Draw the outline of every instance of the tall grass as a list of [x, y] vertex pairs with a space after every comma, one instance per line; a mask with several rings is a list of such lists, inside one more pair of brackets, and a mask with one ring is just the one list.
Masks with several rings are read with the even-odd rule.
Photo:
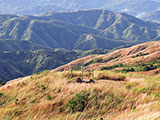
[[[95, 71], [94, 74], [97, 81], [95, 84], [86, 84], [84, 83], [80, 84], [73, 82], [67, 82], [70, 81], [74, 81], [76, 78], [81, 76], [81, 71], [73, 71], [73, 78], [70, 78], [70, 71], [56, 73], [47, 71], [37, 74], [32, 75], [31, 77], [20, 83], [0, 91], [1, 95], [0, 100], [0, 119], [18, 120], [22, 119], [41, 120], [78, 120], [84, 119], [89, 120], [98, 120], [102, 118], [106, 119], [107, 115], [110, 114], [109, 118], [122, 120], [127, 116], [133, 115], [138, 117], [137, 115], [143, 111], [143, 105], [146, 105], [147, 112], [153, 108], [154, 112], [158, 112], [160, 109], [156, 105], [160, 104], [160, 100], [159, 96], [160, 90], [160, 81], [159, 77], [148, 76], [137, 74], [124, 73], [120, 73], [109, 71]], [[90, 75], [89, 71], [84, 72], [84, 76], [87, 80]], [[142, 81], [130, 81], [130, 78], [145, 79]], [[101, 82], [102, 79], [109, 82]], [[116, 82], [118, 81], [124, 81], [122, 82]]]

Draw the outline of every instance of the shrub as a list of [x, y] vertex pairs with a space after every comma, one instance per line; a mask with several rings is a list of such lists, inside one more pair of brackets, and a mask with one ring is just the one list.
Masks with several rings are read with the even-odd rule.
[[0, 79], [0, 85], [2, 85], [2, 86], [6, 84], [7, 83], [1, 80], [3, 79]]
[[125, 86], [127, 87], [125, 88], [130, 89], [137, 86], [139, 84], [137, 83], [130, 83]]
[[132, 106], [131, 109], [131, 110], [135, 110], [136, 108], [136, 106]]
[[41, 89], [44, 90], [46, 89], [45, 85], [41, 85]]
[[86, 96], [82, 93], [77, 93], [75, 97], [71, 100], [68, 102], [67, 107], [68, 111], [73, 112], [82, 112], [85, 108], [88, 102], [88, 96]]
[[152, 65], [143, 64], [138, 67], [135, 67], [134, 69], [136, 72], [145, 71], [153, 70], [157, 68], [156, 66]]
[[159, 71], [155, 71], [154, 74], [159, 74], [160, 72]]
[[99, 58], [92, 60], [84, 64], [84, 66], [86, 66], [96, 63], [102, 63], [103, 61], [103, 59], [102, 58]]
[[3, 93], [0, 93], [0, 99], [3, 95]]
[[155, 93], [153, 94], [155, 99], [159, 99], [160, 97], [160, 93]]
[[151, 92], [152, 91], [148, 88], [142, 87], [137, 87], [139, 88], [134, 88], [133, 91], [139, 93], [145, 93], [150, 94]]
[[135, 58], [141, 56], [149, 55], [149, 53], [141, 53], [141, 52], [135, 56], [132, 56], [132, 58]]
[[115, 65], [102, 67], [99, 69], [103, 71], [104, 70], [111, 70], [115, 68], [121, 67], [125, 66], [122, 64], [117, 64]]
[[116, 59], [121, 56], [121, 54], [113, 57], [110, 57], [110, 58], [104, 61], [104, 62], [108, 62], [112, 60]]
[[133, 106], [127, 104], [131, 102], [134, 104], [134, 100], [131, 98], [132, 99], [128, 99], [128, 97], [123, 95], [119, 92], [115, 92], [115, 90], [111, 89], [110, 89], [106, 91], [101, 90], [97, 89], [91, 89], [88, 91], [84, 91], [77, 94], [70, 100], [66, 106], [68, 111], [71, 112], [86, 112], [86, 118], [92, 118], [93, 116], [106, 115], [106, 110], [108, 113], [110, 112], [114, 110], [114, 111], [118, 111], [124, 109], [130, 108]]
[[121, 70], [119, 71], [124, 73], [129, 72], [135, 72], [148, 71], [152, 70], [157, 69], [159, 64], [156, 62], [151, 62], [153, 61], [145, 63], [139, 62], [136, 63], [138, 64], [127, 66], [129, 67], [124, 68]]
[[120, 72], [125, 73], [130, 72], [134, 72], [135, 71], [134, 68], [130, 67], [132, 68], [129, 67], [128, 68], [124, 68], [121, 70], [120, 71]]
[[50, 100], [53, 98], [49, 95], [47, 95], [47, 99]]

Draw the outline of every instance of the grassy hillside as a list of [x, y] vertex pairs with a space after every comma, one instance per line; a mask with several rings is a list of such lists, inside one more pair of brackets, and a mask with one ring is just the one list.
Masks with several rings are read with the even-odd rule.
[[72, 49], [87, 50], [95, 48], [114, 49], [115, 47], [119, 47], [125, 45], [131, 45], [149, 41], [156, 40], [160, 40], [160, 25], [155, 23], [147, 22], [144, 21], [127, 14], [122, 14], [109, 11], [105, 10], [83, 10], [85, 11], [67, 12], [50, 13], [38, 16], [23, 16], [19, 17], [17, 16], [3, 21], [0, 27], [0, 40], [26, 40], [31, 42], [45, 47], [54, 48], [63, 48], [67, 49], [72, 50]]
[[[107, 119], [111, 120], [115, 120], [136, 119], [141, 120], [145, 119], [152, 120], [160, 120], [160, 107], [159, 109], [160, 101], [160, 80], [159, 73], [156, 73], [149, 75], [150, 72], [154, 70], [158, 70], [160, 65], [159, 58], [154, 54], [158, 54], [159, 52], [159, 42], [150, 42], [147, 43], [124, 49], [109, 53], [105, 55], [97, 55], [85, 57], [72, 62], [73, 67], [79, 61], [84, 62], [85, 69], [84, 70], [84, 81], [87, 81], [92, 78], [91, 72], [88, 68], [94, 68], [94, 77], [95, 83], [76, 83], [76, 79], [81, 76], [81, 71], [77, 69], [73, 71], [73, 75], [70, 79], [70, 73], [69, 69], [64, 71], [56, 72], [58, 70], [49, 71], [45, 71], [26, 77], [17, 79], [9, 82], [5, 85], [0, 88], [0, 118], [3, 119], [17, 120], [24, 119], [35, 120], [39, 119], [46, 120], [63, 120], [65, 119], [70, 120], [74, 119], [79, 120], [83, 119], [88, 120], [103, 120]], [[124, 64], [115, 64], [113, 60], [118, 61], [119, 56], [117, 57], [112, 57], [118, 52], [124, 53], [122, 59]], [[104, 56], [112, 56], [109, 60], [113, 63], [112, 67], [105, 63], [100, 63], [104, 60]], [[133, 67], [134, 70], [141, 70], [139, 71], [121, 71], [129, 67]], [[147, 69], [141, 69], [146, 66], [149, 68], [154, 68], [152, 69], [148, 69], [146, 73], [143, 71]], [[131, 63], [128, 67], [125, 61], [129, 61]], [[149, 53], [144, 55], [143, 50]], [[139, 61], [138, 66], [134, 59]], [[103, 68], [98, 64], [103, 64]], [[148, 62], [143, 59], [147, 58]], [[108, 58], [105, 62], [109, 62]], [[67, 65], [61, 67], [66, 68]]]
[[[146, 67], [157, 69], [159, 68], [158, 65], [154, 68], [154, 65], [159, 64], [160, 57], [159, 56], [160, 46], [160, 42], [159, 41], [155, 42], [149, 42], [137, 45], [127, 48], [116, 50], [107, 54], [102, 55], [98, 55], [91, 57], [84, 57], [83, 59], [79, 59], [67, 64], [64, 66], [59, 67], [54, 71], [69, 70], [70, 68], [70, 66], [72, 63], [75, 68], [79, 66], [79, 64], [83, 64], [83, 62], [87, 70], [94, 68], [96, 69], [100, 69], [103, 67], [107, 69], [118, 68], [134, 68], [139, 66], [140, 67]], [[143, 64], [141, 63], [145, 62], [148, 64]], [[138, 64], [142, 64], [142, 66], [140, 65]], [[148, 71], [150, 70], [149, 68]], [[133, 72], [132, 70], [131, 72]], [[134, 66], [135, 65], [137, 66]]]

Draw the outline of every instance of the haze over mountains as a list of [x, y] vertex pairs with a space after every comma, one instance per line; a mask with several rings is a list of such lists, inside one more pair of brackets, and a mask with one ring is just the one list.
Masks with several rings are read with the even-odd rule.
[[136, 16], [139, 15], [139, 16], [147, 12], [149, 12], [158, 9], [160, 6], [160, 1], [158, 0], [119, 0], [94, 0], [85, 2], [87, 1], [85, 0], [50, 0], [22, 0], [24, 1], [18, 0], [13, 0], [15, 1], [9, 0], [0, 0], [1, 3], [0, 8], [0, 12], [3, 14], [22, 14], [20, 15], [29, 14], [41, 14], [48, 11], [69, 11], [87, 9], [94, 9], [92, 8], [107, 9], [112, 10], [120, 12], [126, 12]]
[[160, 22], [160, 9], [159, 9], [155, 11], [152, 11], [152, 12], [145, 14], [143, 17], [142, 15], [142, 19], [148, 20], [149, 21]]

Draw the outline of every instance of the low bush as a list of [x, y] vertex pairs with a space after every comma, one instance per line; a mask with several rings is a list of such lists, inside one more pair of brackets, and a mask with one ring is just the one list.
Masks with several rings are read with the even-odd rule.
[[46, 89], [45, 85], [41, 85], [41, 89], [44, 90]]
[[115, 64], [117, 65], [107, 66], [102, 67], [99, 69], [103, 71], [104, 70], [111, 70], [115, 68], [121, 67], [125, 67], [124, 66], [123, 64]]
[[125, 86], [127, 87], [125, 88], [130, 89], [137, 86], [139, 84], [137, 83], [130, 83]]
[[0, 85], [2, 86], [6, 84], [7, 83], [1, 80], [3, 79], [0, 79]]
[[152, 70], [157, 69], [160, 64], [158, 63], [160, 62], [151, 62], [153, 61], [145, 63], [140, 62], [134, 65], [130, 65], [126, 67], [119, 71], [123, 73], [130, 72], [135, 72], [148, 71]]
[[3, 95], [3, 93], [0, 93], [0, 99]]
[[140, 51], [140, 53], [134, 56], [131, 57], [134, 58], [141, 56], [149, 55], [149, 53], [141, 53]]
[[134, 72], [135, 71], [134, 68], [127, 67], [129, 68], [124, 68], [121, 70], [120, 71], [120, 72], [125, 73], [130, 72]]
[[96, 89], [91, 89], [87, 91], [83, 91], [77, 94], [70, 100], [69, 101], [66, 106], [68, 111], [71, 112], [82, 112], [87, 111], [87, 113], [88, 113], [86, 117], [89, 117], [97, 115], [102, 115], [106, 114], [106, 111], [111, 112], [111, 111], [116, 109], [118, 112], [121, 109], [125, 109], [133, 107], [132, 106], [125, 103], [133, 102], [131, 98], [129, 101], [127, 97], [127, 100], [126, 97], [122, 95], [122, 94], [118, 92], [118, 93], [113, 90], [114, 89], [110, 90], [104, 92], [104, 91]]
[[99, 58], [92, 60], [84, 64], [84, 66], [86, 66], [96, 63], [102, 63], [103, 61], [103, 59], [102, 58]]
[[109, 58], [104, 61], [104, 62], [108, 62], [112, 60], [116, 59], [121, 56], [121, 54], [113, 57], [111, 57]]
[[47, 99], [50, 100], [53, 98], [49, 95], [47, 95]]
[[75, 97], [70, 100], [67, 105], [67, 107], [68, 111], [73, 113], [76, 112], [82, 112], [85, 108], [88, 102], [88, 95], [83, 92], [81, 93], [77, 93]]

